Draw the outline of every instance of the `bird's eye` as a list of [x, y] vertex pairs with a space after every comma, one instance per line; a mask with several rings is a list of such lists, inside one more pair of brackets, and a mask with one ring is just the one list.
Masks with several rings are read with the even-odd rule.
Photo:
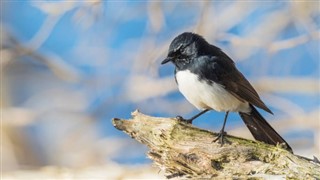
[[178, 54], [181, 53], [181, 48], [176, 49], [174, 50], [174, 54]]
[[169, 53], [169, 56], [172, 57], [180, 57], [182, 52], [181, 49], [181, 48], [177, 49], [176, 49]]
[[184, 47], [181, 47], [175, 51], [177, 52], [175, 53], [179, 54], [183, 54], [185, 49]]

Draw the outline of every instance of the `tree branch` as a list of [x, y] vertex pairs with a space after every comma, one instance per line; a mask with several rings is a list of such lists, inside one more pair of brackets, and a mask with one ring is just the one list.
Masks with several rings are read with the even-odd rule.
[[197, 128], [193, 126], [179, 121], [173, 118], [163, 118], [147, 116], [137, 111], [132, 113], [132, 120], [122, 120], [115, 117], [112, 121], [113, 125], [118, 129], [128, 134], [133, 138], [149, 147], [148, 157], [161, 169], [165, 171], [167, 178], [179, 177], [190, 178], [247, 178], [251, 177], [260, 178], [265, 178], [274, 175], [287, 178], [308, 179], [320, 178], [320, 165], [307, 159], [293, 154], [281, 148], [266, 144], [229, 135], [225, 136], [229, 143], [222, 145], [212, 142], [217, 136], [217, 133], [213, 133], [209, 131]]

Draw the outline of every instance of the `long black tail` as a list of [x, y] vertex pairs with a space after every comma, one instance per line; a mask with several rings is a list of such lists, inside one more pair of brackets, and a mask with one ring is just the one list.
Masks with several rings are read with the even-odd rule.
[[277, 145], [277, 143], [285, 145], [287, 150], [291, 151], [292, 153], [292, 150], [288, 143], [274, 130], [271, 126], [252, 105], [250, 105], [251, 109], [252, 109], [250, 114], [239, 112], [240, 115], [242, 119], [250, 131], [253, 136], [256, 140], [264, 142], [268, 144], [275, 145]]

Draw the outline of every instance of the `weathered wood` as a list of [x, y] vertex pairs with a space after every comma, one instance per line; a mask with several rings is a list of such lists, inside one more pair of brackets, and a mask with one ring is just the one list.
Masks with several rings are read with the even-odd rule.
[[265, 178], [274, 175], [286, 178], [301, 179], [320, 179], [320, 165], [301, 157], [295, 155], [281, 148], [258, 142], [228, 135], [226, 137], [229, 143], [222, 146], [218, 143], [212, 142], [218, 134], [209, 131], [197, 128], [191, 125], [181, 122], [174, 118], [163, 118], [147, 116], [137, 111], [132, 113], [132, 120], [122, 120], [116, 118], [112, 120], [114, 126], [118, 129], [125, 132], [138, 141], [148, 146], [150, 150], [147, 154], [161, 170], [164, 170], [168, 178], [176, 177], [191, 178], [221, 178], [225, 179], [244, 178]]

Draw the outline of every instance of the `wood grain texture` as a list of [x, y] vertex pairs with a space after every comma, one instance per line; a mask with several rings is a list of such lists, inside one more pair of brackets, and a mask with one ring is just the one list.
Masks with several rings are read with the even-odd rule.
[[148, 146], [149, 150], [147, 155], [159, 168], [165, 172], [167, 178], [221, 178], [225, 179], [246, 178], [253, 178], [262, 179], [275, 176], [278, 177], [300, 179], [320, 179], [320, 165], [303, 157], [297, 156], [279, 147], [228, 135], [226, 136], [228, 143], [222, 146], [220, 144], [212, 142], [218, 134], [209, 131], [197, 128], [192, 125], [183, 123], [173, 118], [150, 117], [137, 111], [132, 113], [132, 119], [126, 120], [115, 118], [112, 121], [113, 125], [118, 129], [126, 133], [139, 142]]

